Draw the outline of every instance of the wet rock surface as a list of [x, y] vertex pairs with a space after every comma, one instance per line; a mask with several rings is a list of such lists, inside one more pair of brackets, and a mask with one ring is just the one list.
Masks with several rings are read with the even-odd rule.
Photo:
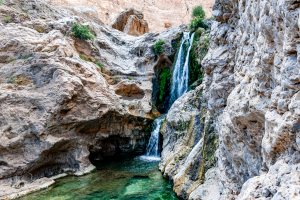
[[[203, 100], [202, 95], [203, 85], [196, 87], [196, 89], [185, 94], [175, 102], [170, 109], [162, 126], [161, 131], [163, 138], [163, 144], [162, 159], [160, 165], [160, 169], [164, 174], [164, 176], [169, 177], [174, 183], [173, 189], [178, 196], [183, 199], [210, 199], [207, 197], [212, 196], [217, 199], [219, 197], [218, 188], [218, 169], [214, 168], [216, 164], [215, 152], [217, 148], [217, 138], [213, 126], [213, 120], [207, 110], [205, 102]], [[202, 183], [206, 180], [205, 184]]]

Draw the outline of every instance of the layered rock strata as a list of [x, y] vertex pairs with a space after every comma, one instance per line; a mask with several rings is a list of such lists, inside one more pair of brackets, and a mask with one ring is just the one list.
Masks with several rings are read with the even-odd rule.
[[[160, 34], [146, 34], [138, 38], [131, 36], [110, 28], [101, 22], [96, 7], [59, 7], [40, 1], [4, 1], [0, 6], [0, 136], [0, 199], [11, 198], [50, 185], [54, 181], [46, 177], [65, 172], [80, 175], [95, 169], [90, 160], [104, 159], [110, 156], [143, 152], [145, 148], [144, 128], [159, 114], [156, 110], [152, 100], [152, 80], [155, 75], [154, 68], [159, 68], [162, 61], [167, 60], [172, 63], [169, 59], [172, 40], [183, 29], [176, 27]], [[73, 23], [87, 24], [95, 36], [93, 40], [82, 40], [74, 38], [72, 31]], [[160, 39], [165, 40], [164, 53], [159, 56], [154, 55], [153, 46]]]

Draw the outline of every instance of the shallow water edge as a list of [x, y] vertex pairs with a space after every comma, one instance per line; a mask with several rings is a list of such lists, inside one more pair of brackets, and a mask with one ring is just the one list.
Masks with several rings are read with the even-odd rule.
[[162, 199], [167, 200], [176, 200], [178, 199], [172, 189], [172, 183], [167, 179], [163, 177], [162, 173], [158, 170], [159, 158], [148, 158], [143, 156], [132, 158], [125, 158], [117, 160], [101, 162], [97, 163], [97, 171], [83, 176], [69, 176], [62, 178], [56, 179], [55, 183], [49, 187], [41, 191], [21, 197], [22, 200], [53, 199], [84, 199], [91, 200], [95, 199], [106, 200], [118, 200], [133, 199], [158, 200]]

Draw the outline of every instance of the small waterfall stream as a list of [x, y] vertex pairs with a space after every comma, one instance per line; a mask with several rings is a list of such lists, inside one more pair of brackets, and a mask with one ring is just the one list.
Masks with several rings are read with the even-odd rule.
[[[171, 106], [176, 100], [186, 93], [188, 88], [189, 74], [189, 63], [190, 51], [193, 43], [194, 33], [190, 36], [190, 32], [184, 32], [183, 35], [180, 47], [175, 65], [173, 69], [172, 84], [171, 93], [171, 97], [169, 105]], [[146, 155], [140, 157], [143, 159], [150, 160], [160, 160], [159, 143], [159, 133], [161, 125], [166, 115], [166, 114], [162, 115], [154, 121], [154, 129], [151, 133], [151, 136], [147, 147], [147, 151]], [[187, 41], [188, 43], [188, 49], [185, 57], [185, 48], [184, 46]]]
[[[194, 33], [190, 36], [190, 32], [184, 32], [177, 59], [175, 65], [173, 69], [172, 83], [171, 92], [170, 106], [179, 98], [185, 93], [186, 93], [188, 88], [189, 72], [189, 63], [190, 51], [193, 43]], [[184, 50], [185, 50], [184, 46], [185, 42], [189, 42], [189, 46], [186, 57], [184, 56], [185, 54]]]

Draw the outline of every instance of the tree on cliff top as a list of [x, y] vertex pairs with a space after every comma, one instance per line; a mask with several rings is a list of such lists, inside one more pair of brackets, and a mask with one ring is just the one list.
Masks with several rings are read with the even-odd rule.
[[203, 18], [204, 20], [205, 14], [206, 16], [204, 9], [203, 11], [203, 7], [201, 6], [197, 6], [195, 7], [194, 8], [192, 14], [192, 18], [196, 18], [194, 17], [199, 18]]

